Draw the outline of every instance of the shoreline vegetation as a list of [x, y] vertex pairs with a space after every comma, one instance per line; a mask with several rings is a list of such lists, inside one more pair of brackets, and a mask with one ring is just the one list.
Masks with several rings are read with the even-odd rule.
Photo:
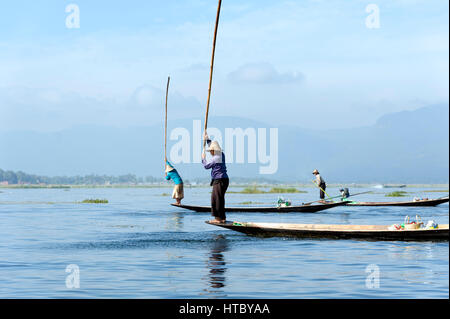
[[[69, 184], [0, 184], [0, 189], [61, 189], [65, 190], [81, 188], [173, 188], [172, 184], [168, 183], [136, 184], [126, 183], [124, 184], [75, 184], [77, 185]], [[235, 183], [231, 182], [229, 187], [238, 188], [287, 188], [294, 187], [310, 189], [316, 189], [316, 186], [306, 183], [272, 183], [274, 184], [266, 183], [262, 184], [246, 183]], [[412, 184], [407, 186], [407, 188], [438, 188], [440, 189], [422, 190], [426, 193], [430, 193], [449, 192], [449, 189], [443, 189], [450, 186], [447, 184]], [[339, 183], [331, 184], [331, 183], [327, 185], [328, 188], [341, 187], [346, 187], [351, 189], [364, 188], [375, 188], [376, 184], [351, 184]], [[192, 184], [185, 183], [184, 186], [188, 188], [210, 188], [209, 182]], [[299, 191], [300, 193], [305, 191]]]
[[69, 201], [65, 202], [61, 201], [62, 202], [52, 201], [6, 201], [4, 202], [0, 201], [0, 205], [46, 205], [67, 204], [71, 204], [69, 205], [78, 204], [107, 204], [110, 202], [106, 199], [86, 199], [82, 201]]
[[[67, 190], [71, 188], [153, 188], [174, 187], [171, 183], [166, 181], [163, 176], [157, 178], [152, 176], [140, 177], [133, 174], [128, 174], [117, 176], [99, 175], [93, 174], [82, 176], [59, 176], [51, 177], [25, 173], [21, 171], [7, 171], [0, 169], [0, 189], [5, 188], [36, 189], [63, 189]], [[304, 188], [308, 189], [317, 188], [308, 181], [280, 181], [260, 176], [253, 178], [235, 176], [231, 178], [230, 187], [257, 188]], [[365, 188], [374, 188], [383, 189], [382, 185], [395, 185], [380, 182], [342, 183], [337, 182], [326, 185], [330, 187]], [[442, 192], [448, 192], [449, 182], [445, 183], [423, 184], [410, 184], [398, 183], [398, 185], [406, 185], [407, 188], [437, 188], [442, 189]], [[209, 187], [209, 178], [192, 178], [191, 180], [185, 179], [184, 186], [189, 188], [204, 187]], [[423, 192], [440, 192], [440, 190], [426, 190]], [[258, 193], [256, 192], [249, 191], [249, 193]]]

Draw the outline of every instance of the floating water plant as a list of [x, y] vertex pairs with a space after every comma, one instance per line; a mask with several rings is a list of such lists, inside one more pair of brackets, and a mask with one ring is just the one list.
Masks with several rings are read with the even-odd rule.
[[261, 190], [255, 186], [250, 186], [252, 187], [247, 187], [242, 190], [242, 191], [236, 193], [249, 194], [261, 194], [266, 193], [262, 190]]
[[106, 199], [86, 199], [82, 201], [82, 203], [86, 203], [103, 204], [108, 203], [108, 200]]
[[389, 193], [384, 196], [388, 197], [405, 197], [407, 193], [408, 192], [400, 191], [396, 191]]
[[247, 187], [240, 191], [229, 191], [228, 193], [249, 194], [270, 194], [275, 193], [279, 194], [284, 193], [306, 193], [306, 191], [302, 191], [297, 189], [293, 187], [273, 187], [268, 191], [266, 191], [262, 190], [255, 186], [249, 186], [251, 187]]
[[302, 191], [292, 187], [288, 188], [278, 187], [274, 187], [267, 193], [307, 193], [306, 191]]

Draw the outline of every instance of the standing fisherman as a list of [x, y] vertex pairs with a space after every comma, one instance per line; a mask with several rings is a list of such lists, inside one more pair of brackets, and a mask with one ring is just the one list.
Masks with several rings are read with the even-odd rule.
[[315, 180], [316, 185], [320, 188], [320, 199], [322, 199], [322, 201], [325, 197], [325, 194], [326, 184], [324, 180], [320, 175], [319, 171], [316, 168], [313, 172], [313, 176], [314, 174], [316, 177], [316, 182]]
[[208, 163], [206, 160], [206, 155], [204, 151], [202, 154], [202, 163], [205, 169], [211, 169], [211, 177], [212, 179], [210, 184], [213, 188], [211, 196], [211, 205], [212, 215], [216, 218], [209, 222], [217, 224], [226, 222], [225, 205], [225, 196], [229, 183], [225, 161], [225, 156], [217, 141], [211, 141], [205, 131], [204, 139], [208, 145], [207, 151], [209, 151], [212, 157]]

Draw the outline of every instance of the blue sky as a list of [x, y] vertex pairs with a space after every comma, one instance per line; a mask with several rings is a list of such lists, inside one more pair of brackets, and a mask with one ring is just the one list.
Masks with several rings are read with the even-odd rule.
[[[336, 128], [355, 127], [373, 124], [381, 115], [391, 112], [414, 109], [430, 104], [448, 102], [449, 70], [448, 0], [353, 1], [319, 0], [289, 1], [251, 1], [223, 0], [217, 46], [215, 70], [210, 114], [246, 117], [276, 125], [286, 124], [309, 128]], [[170, 104], [171, 118], [194, 117], [203, 118], [206, 104], [212, 37], [217, 1], [137, 1], [49, 0], [45, 1], [3, 1], [0, 5], [0, 129], [52, 131], [83, 124], [98, 124], [124, 127], [156, 124], [162, 117], [166, 79], [171, 76]], [[66, 29], [66, 6], [72, 2], [80, 7], [80, 29]], [[380, 9], [380, 29], [366, 28], [366, 6], [373, 3]]]

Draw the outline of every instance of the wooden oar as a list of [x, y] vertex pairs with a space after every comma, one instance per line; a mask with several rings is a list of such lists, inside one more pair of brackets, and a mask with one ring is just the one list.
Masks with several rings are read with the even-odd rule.
[[[371, 191], [365, 191], [367, 192], [363, 192], [354, 194], [348, 196], [347, 198], [350, 197], [364, 194], [373, 192]], [[314, 201], [306, 203], [303, 203], [303, 205], [310, 205], [310, 204], [322, 201], [322, 199], [320, 200]], [[331, 199], [342, 198], [342, 195], [338, 195], [340, 196], [329, 197], [328, 199]]]
[[[204, 133], [206, 133], [207, 129], [208, 120], [209, 112], [210, 101], [212, 82], [213, 73], [214, 61], [215, 54], [216, 40], [218, 28], [220, 14], [221, 4], [222, 0], [219, 0], [218, 5], [216, 20], [214, 34], [213, 40], [212, 55], [211, 61], [210, 74], [208, 92], [206, 111], [205, 118]], [[204, 149], [206, 144], [206, 140], [204, 140], [203, 147]]]
[[166, 94], [165, 105], [165, 131], [164, 150], [164, 170], [165, 170], [167, 159], [167, 116], [168, 110], [167, 112], [168, 98], [168, 93], [170, 80], [170, 76], [169, 75], [167, 82]]

